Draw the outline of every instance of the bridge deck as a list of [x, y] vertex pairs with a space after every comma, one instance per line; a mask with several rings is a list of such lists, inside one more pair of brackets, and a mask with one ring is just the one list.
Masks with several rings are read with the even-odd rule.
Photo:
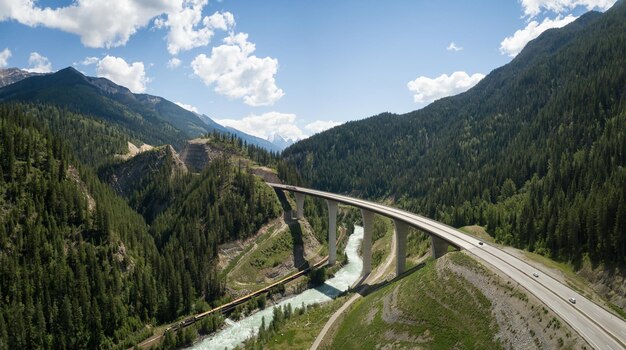
[[[512, 255], [494, 246], [485, 243], [481, 244], [479, 240], [449, 226], [439, 222], [410, 212], [369, 201], [317, 190], [280, 184], [268, 183], [272, 188], [310, 195], [352, 206], [379, 214], [407, 224], [447, 242], [481, 259], [504, 273], [524, 287], [549, 307], [590, 343], [595, 349], [626, 349], [626, 325], [625, 321], [579, 293], [546, 274], [539, 279], [532, 276], [536, 268]], [[567, 300], [573, 296], [578, 302], [574, 305]]]

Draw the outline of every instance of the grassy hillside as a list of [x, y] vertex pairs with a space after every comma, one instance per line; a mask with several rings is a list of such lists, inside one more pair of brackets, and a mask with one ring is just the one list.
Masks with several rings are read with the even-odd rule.
[[266, 236], [255, 241], [253, 250], [246, 254], [231, 271], [227, 278], [231, 287], [237, 289], [244, 287], [249, 290], [256, 290], [270, 283], [267, 277], [268, 273], [274, 276], [274, 279], [280, 279], [297, 268], [294, 264], [294, 247], [297, 246], [303, 250], [303, 235], [300, 223], [296, 222], [277, 231], [268, 232]]
[[345, 318], [332, 344], [332, 348], [351, 349], [374, 349], [387, 344], [395, 348], [409, 348], [417, 345], [427, 348], [451, 349], [455, 347], [493, 349], [501, 348], [500, 344], [494, 340], [498, 328], [491, 316], [491, 303], [482, 293], [468, 282], [455, 276], [450, 270], [437, 271], [435, 262], [431, 261], [423, 268], [404, 279], [371, 294], [356, 303], [354, 307]]
[[375, 291], [356, 302], [346, 314], [332, 339], [327, 339], [326, 347], [334, 349], [374, 349], [387, 347], [397, 349], [426, 348], [435, 349], [564, 348], [579, 348], [587, 345], [568, 326], [523, 289], [505, 278], [501, 278], [464, 253], [453, 252], [440, 259], [427, 261], [426, 265], [404, 277]]
[[247, 342], [242, 348], [248, 350], [264, 349], [275, 350], [295, 350], [300, 349], [304, 350], [310, 348], [317, 336], [333, 313], [349, 298], [346, 296], [341, 296], [330, 302], [306, 307], [304, 313], [300, 307], [288, 318], [276, 325], [274, 331], [270, 326], [268, 331], [261, 337], [257, 337]]

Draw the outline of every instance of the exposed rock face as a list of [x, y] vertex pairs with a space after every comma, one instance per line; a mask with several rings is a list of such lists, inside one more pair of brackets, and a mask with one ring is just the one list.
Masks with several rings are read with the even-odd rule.
[[166, 153], [171, 159], [174, 165], [172, 169], [172, 175], [175, 175], [180, 172], [183, 173], [187, 173], [188, 169], [184, 162], [182, 160], [179, 155], [171, 145], [167, 145], [166, 148]]
[[93, 213], [96, 207], [96, 203], [94, 199], [89, 192], [87, 185], [83, 182], [77, 169], [73, 165], [69, 165], [67, 170], [67, 174], [68, 178], [77, 183], [81, 191], [87, 200], [88, 210], [91, 213]]
[[209, 162], [222, 156], [225, 152], [210, 145], [210, 139], [195, 139], [187, 142], [180, 154], [180, 157], [186, 166], [195, 171], [201, 171]]
[[262, 178], [265, 182], [278, 183], [282, 183], [282, 181], [278, 176], [275, 171], [266, 167], [258, 167], [251, 169], [252, 174], [256, 175]]
[[113, 257], [114, 261], [116, 261], [118, 266], [122, 272], [126, 273], [133, 272], [135, 265], [135, 263], [133, 259], [127, 252], [125, 245], [120, 241], [118, 247], [117, 251], [113, 253]]
[[42, 75], [41, 73], [33, 73], [18, 69], [19, 68], [8, 68], [6, 69], [0, 69], [0, 88], [14, 83], [29, 77], [31, 76]]
[[109, 170], [106, 176], [106, 180], [114, 189], [119, 194], [126, 197], [130, 195], [133, 191], [141, 187], [145, 179], [149, 179], [156, 174], [168, 167], [171, 172], [171, 176], [181, 173], [185, 173], [188, 171], [186, 166], [171, 145], [164, 146], [145, 151], [122, 163], [115, 166]]
[[103, 92], [109, 94], [117, 94], [132, 95], [131, 91], [127, 88], [116, 84], [109, 80], [105, 78], [91, 77], [85, 77], [88, 82], [95, 86]]
[[[492, 314], [499, 326], [499, 330], [496, 336], [505, 349], [545, 349], [568, 348], [574, 349], [587, 348], [588, 344], [562, 320], [533, 295], [528, 293], [522, 286], [512, 281], [504, 274], [488, 270], [482, 263], [469, 259], [456, 259], [449, 256], [444, 259], [437, 259], [437, 269], [440, 274], [445, 269], [449, 269], [455, 275], [463, 278], [480, 290], [483, 295], [490, 301]], [[458, 258], [460, 253], [456, 253]]]
[[120, 159], [127, 160], [137, 155], [138, 154], [154, 149], [154, 147], [150, 145], [146, 144], [144, 144], [139, 147], [130, 142], [127, 142], [128, 146], [128, 153], [123, 155], [116, 155], [116, 157]]
[[593, 289], [599, 294], [604, 297], [610, 302], [624, 310], [626, 310], [626, 269], [618, 267], [599, 266], [595, 268], [589, 263], [585, 263], [582, 269], [577, 273], [590, 282]]

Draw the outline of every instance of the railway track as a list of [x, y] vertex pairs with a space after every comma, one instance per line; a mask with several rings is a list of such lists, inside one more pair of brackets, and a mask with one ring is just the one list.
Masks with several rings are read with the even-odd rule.
[[233, 309], [237, 306], [244, 303], [253, 298], [268, 292], [275, 287], [289, 282], [308, 273], [312, 270], [318, 268], [327, 262], [328, 257], [325, 257], [313, 265], [307, 268], [292, 274], [259, 290], [253, 292], [227, 303], [212, 309], [184, 319], [170, 325], [161, 333], [153, 336], [141, 342], [138, 346], [142, 348], [147, 348], [162, 338], [166, 333], [179, 330], [189, 326], [214, 313], [218, 312], [225, 313]]

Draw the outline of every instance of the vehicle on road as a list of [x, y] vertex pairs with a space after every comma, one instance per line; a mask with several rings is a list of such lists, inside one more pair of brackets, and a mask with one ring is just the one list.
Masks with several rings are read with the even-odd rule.
[[533, 276], [537, 278], [539, 277], [539, 274], [536, 272], [535, 273], [534, 271]]
[[568, 299], [570, 303], [575, 304], [576, 304], [576, 299], [572, 297], [571, 297]]
[[484, 242], [480, 241], [477, 243], [482, 246], [484, 244], [482, 243]]

